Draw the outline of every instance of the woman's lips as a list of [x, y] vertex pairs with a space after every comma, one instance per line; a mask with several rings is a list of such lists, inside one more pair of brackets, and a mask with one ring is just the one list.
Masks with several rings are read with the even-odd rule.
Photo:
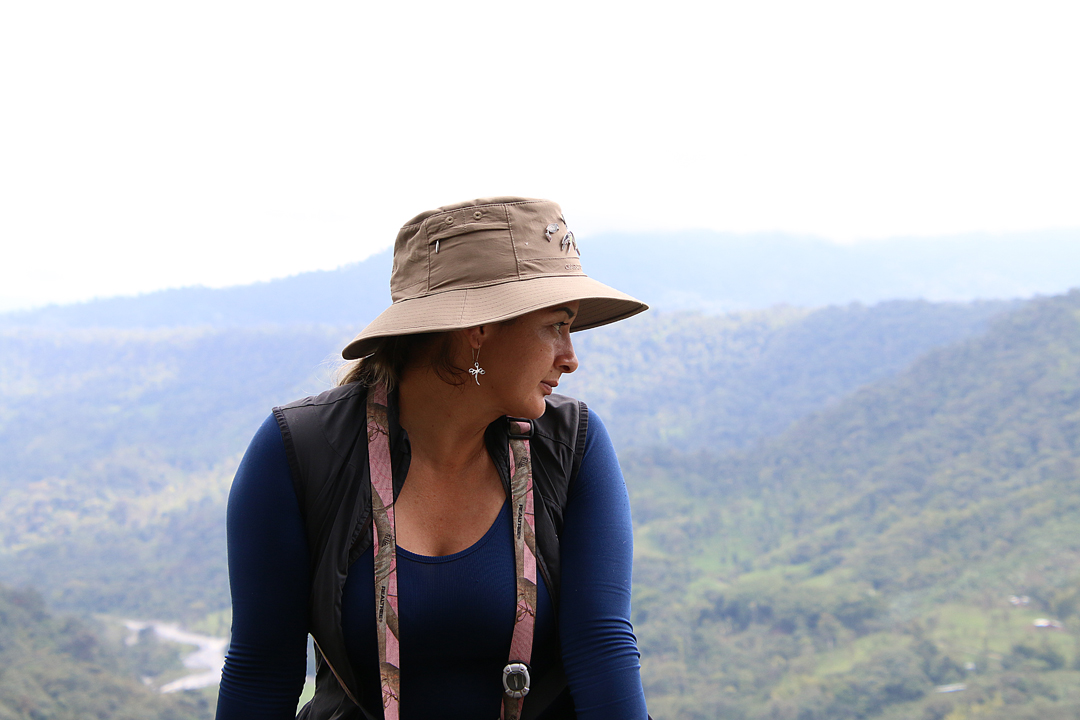
[[554, 388], [558, 386], [558, 381], [542, 381], [541, 385], [544, 389], [545, 395], [550, 395], [553, 391]]

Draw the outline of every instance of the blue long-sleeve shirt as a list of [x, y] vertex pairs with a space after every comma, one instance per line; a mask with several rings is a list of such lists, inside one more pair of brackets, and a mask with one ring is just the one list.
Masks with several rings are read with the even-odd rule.
[[[239, 467], [228, 502], [229, 569], [234, 613], [232, 638], [219, 693], [217, 720], [292, 719], [305, 676], [309, 580], [308, 552], [303, 524], [279, 427], [272, 415], [258, 430]], [[538, 676], [561, 655], [577, 713], [581, 720], [646, 719], [639, 669], [639, 655], [629, 619], [632, 540], [629, 504], [618, 462], [603, 422], [591, 411], [584, 454], [578, 477], [570, 487], [561, 538], [562, 592], [556, 625], [553, 606], [541, 576], [532, 666]], [[401, 620], [401, 718], [497, 718], [501, 694], [501, 673], [511, 641], [516, 589], [511, 517], [506, 505], [484, 537], [465, 551], [442, 557], [424, 557], [398, 548], [399, 611]], [[370, 709], [380, 707], [374, 615], [373, 553], [370, 549], [350, 567], [342, 598], [342, 627], [350, 660], [360, 677], [365, 677], [363, 703]]]

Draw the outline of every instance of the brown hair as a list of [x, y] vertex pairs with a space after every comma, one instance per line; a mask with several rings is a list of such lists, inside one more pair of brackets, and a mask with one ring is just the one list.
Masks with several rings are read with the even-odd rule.
[[452, 332], [441, 332], [394, 336], [381, 339], [372, 354], [360, 359], [347, 362], [338, 370], [336, 386], [359, 382], [369, 387], [383, 382], [388, 390], [392, 390], [400, 380], [402, 372], [409, 365], [417, 366], [425, 362], [448, 384], [463, 385], [466, 370], [455, 365], [453, 359], [454, 344]]

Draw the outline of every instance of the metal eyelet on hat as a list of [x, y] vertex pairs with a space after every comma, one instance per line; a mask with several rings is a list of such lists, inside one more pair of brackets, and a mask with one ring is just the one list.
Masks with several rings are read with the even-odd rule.
[[445, 221], [445, 223], [449, 225], [454, 223], [454, 221], [453, 217], [448, 216]]
[[476, 219], [481, 219], [483, 215], [483, 213], [482, 212], [478, 210], [473, 213], [473, 217]]
[[529, 692], [531, 683], [530, 668], [524, 663], [509, 663], [504, 667], [502, 680], [505, 694], [512, 698], [524, 698]]

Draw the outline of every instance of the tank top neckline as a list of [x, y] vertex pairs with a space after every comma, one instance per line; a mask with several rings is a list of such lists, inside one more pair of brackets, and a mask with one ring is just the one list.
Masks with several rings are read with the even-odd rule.
[[460, 551], [445, 556], [430, 556], [418, 554], [397, 546], [397, 556], [399, 561], [404, 560], [417, 563], [434, 564], [451, 562], [465, 557], [478, 551], [486, 545], [497, 531], [497, 528], [502, 527], [509, 511], [509, 501], [505, 500], [496, 519], [481, 538], [472, 545]]

